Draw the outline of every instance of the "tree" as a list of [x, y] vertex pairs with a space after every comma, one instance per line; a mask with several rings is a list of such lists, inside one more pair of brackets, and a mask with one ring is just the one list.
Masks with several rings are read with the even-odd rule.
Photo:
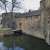
[[[0, 4], [0, 8], [1, 7], [6, 10], [5, 11], [7, 14], [7, 8], [11, 8], [6, 6], [10, 3], [11, 3], [12, 6], [11, 9], [12, 7], [11, 12], [13, 12], [14, 7], [15, 8], [18, 9], [16, 8], [21, 9], [22, 9], [21, 6], [22, 8], [21, 2], [18, 2], [18, 0], [12, 0], [12, 2], [10, 2], [7, 0], [0, 0], [2, 4], [1, 6]], [[2, 7], [3, 6], [5, 7]]]
[[[18, 9], [16, 8], [20, 9], [21, 7], [20, 6], [21, 2], [19, 2], [16, 0], [12, 0], [12, 5], [11, 16], [13, 20], [10, 20], [14, 22], [11, 22], [12, 28], [12, 29], [16, 29], [16, 23], [14, 19], [16, 18], [13, 16], [13, 15], [14, 8]], [[14, 27], [14, 25], [15, 25], [15, 26]]]
[[[3, 14], [3, 16], [4, 16], [2, 21], [3, 27], [9, 28], [16, 29], [16, 25], [15, 16], [13, 16], [14, 8], [18, 9], [16, 8], [21, 9], [22, 9], [21, 6], [22, 8], [21, 4], [22, 3], [17, 1], [19, 0], [13, 0], [10, 2], [6, 0], [1, 0], [1, 1], [3, 4], [5, 8], [6, 14]], [[8, 13], [7, 15], [7, 10], [8, 6], [7, 8], [8, 2], [11, 3], [11, 8], [10, 15], [11, 15], [10, 18]], [[10, 8], [10, 7], [9, 6], [9, 8]], [[7, 21], [7, 19], [8, 19], [8, 20]]]
[[6, 3], [7, 2], [9, 1], [5, 0], [0, 0], [3, 4], [6, 12], [7, 14]]

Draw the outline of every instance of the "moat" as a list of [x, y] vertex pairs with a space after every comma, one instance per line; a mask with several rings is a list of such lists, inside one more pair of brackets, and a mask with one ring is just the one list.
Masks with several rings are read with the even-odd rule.
[[47, 45], [47, 43], [45, 43], [45, 40], [34, 37], [27, 35], [23, 35], [19, 36], [6, 36], [0, 39], [0, 50], [50, 50], [50, 46]]

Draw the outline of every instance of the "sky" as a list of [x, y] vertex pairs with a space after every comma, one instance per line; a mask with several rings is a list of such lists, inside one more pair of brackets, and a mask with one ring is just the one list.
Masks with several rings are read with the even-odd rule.
[[[13, 11], [22, 12], [26, 12], [30, 10], [28, 9], [32, 10], [36, 10], [39, 9], [40, 5], [40, 0], [24, 0], [24, 3], [23, 0], [19, 0], [17, 1], [21, 2], [24, 8], [22, 9], [21, 9], [17, 10], [19, 9]], [[10, 1], [11, 3], [11, 0], [7, 0]], [[0, 11], [3, 12], [5, 11]]]
[[24, 6], [27, 10], [31, 9], [32, 10], [37, 10], [40, 6], [40, 0], [24, 0]]

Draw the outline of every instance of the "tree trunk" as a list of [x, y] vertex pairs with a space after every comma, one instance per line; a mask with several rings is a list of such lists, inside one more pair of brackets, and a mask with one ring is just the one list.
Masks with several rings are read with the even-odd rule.
[[5, 11], [7, 14], [6, 3], [5, 5]]

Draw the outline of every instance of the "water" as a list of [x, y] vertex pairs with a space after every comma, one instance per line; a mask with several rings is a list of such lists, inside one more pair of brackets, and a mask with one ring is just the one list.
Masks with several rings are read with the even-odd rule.
[[24, 50], [24, 48], [16, 47], [12, 48], [8, 48], [4, 46], [4, 42], [0, 42], [0, 50]]
[[19, 36], [9, 36], [3, 37], [1, 41], [0, 42], [0, 50], [50, 50], [50, 46], [48, 46], [48, 45], [45, 41], [45, 40], [34, 37], [26, 35], [23, 35]]
[[3, 42], [0, 42], [0, 50], [4, 50]]
[[2, 37], [0, 43], [0, 50], [23, 50], [25, 49], [21, 47], [16, 45], [16, 38], [18, 37], [14, 36], [7, 37], [9, 36], [5, 37]]

